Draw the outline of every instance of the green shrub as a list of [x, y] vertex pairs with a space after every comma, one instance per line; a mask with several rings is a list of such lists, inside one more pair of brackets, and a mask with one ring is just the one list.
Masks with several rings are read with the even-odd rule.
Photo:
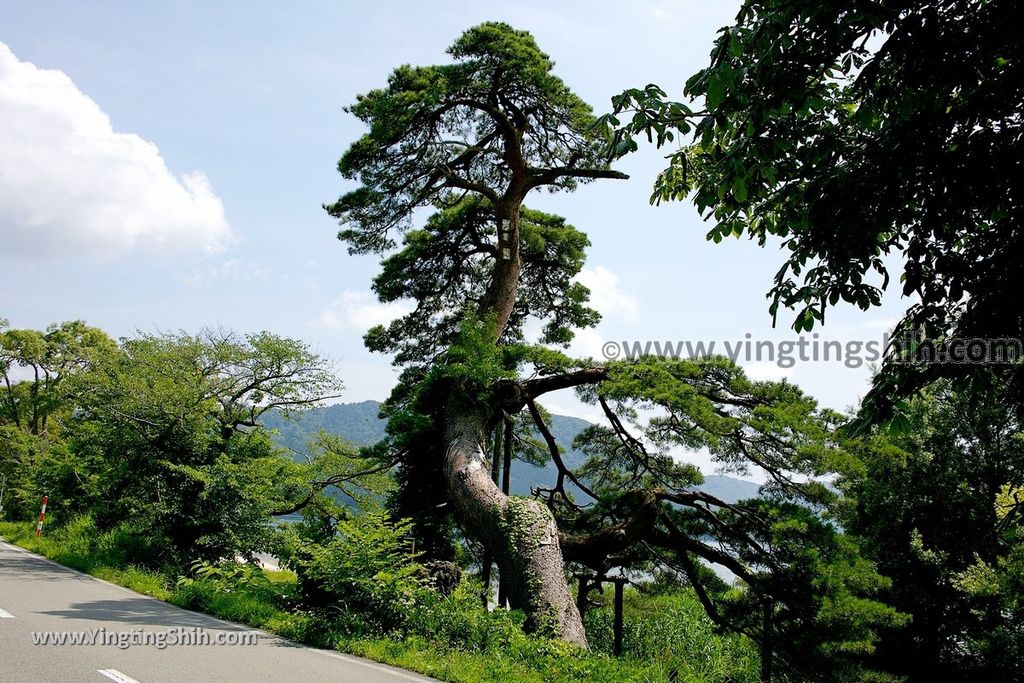
[[134, 591], [162, 600], [170, 600], [173, 594], [168, 586], [169, 582], [165, 575], [137, 566], [131, 566], [121, 569], [104, 566], [96, 566], [89, 572], [94, 576], [116, 584], [124, 586]]
[[44, 555], [64, 565], [86, 572], [90, 571], [96, 564], [94, 553], [97, 532], [91, 518], [86, 515], [72, 518], [63, 524], [58, 524], [59, 519], [50, 519], [44, 529], [43, 536], [35, 537], [35, 524], [30, 522], [20, 522], [0, 523], [0, 534], [12, 542], [25, 548]]
[[[214, 564], [207, 561], [196, 561], [192, 566], [192, 571], [198, 579], [210, 585], [215, 592], [235, 592], [243, 590], [250, 593], [269, 595], [274, 592], [272, 583], [262, 569], [252, 564], [230, 563]], [[178, 580], [179, 585], [196, 580], [187, 577], [183, 577]]]
[[414, 607], [418, 595], [426, 590], [422, 583], [423, 569], [408, 551], [405, 539], [411, 529], [411, 523], [405, 520], [392, 523], [383, 513], [369, 512], [356, 518], [339, 522], [336, 536], [325, 544], [309, 542], [303, 543], [285, 563], [297, 574], [303, 602], [308, 607], [329, 612], [343, 624], [343, 632], [362, 633], [368, 629], [382, 634], [401, 628]]
[[212, 584], [187, 577], [180, 577], [176, 583], [171, 602], [183, 608], [198, 611], [207, 611], [208, 608], [217, 592], [216, 588]]
[[115, 567], [127, 564], [145, 566], [166, 569], [171, 564], [166, 556], [169, 543], [165, 536], [153, 533], [151, 530], [137, 526], [131, 522], [124, 522], [96, 536], [95, 544], [96, 559], [101, 564]]
[[406, 624], [406, 633], [421, 636], [444, 646], [472, 651], [484, 652], [503, 649], [526, 640], [523, 628], [524, 615], [517, 611], [500, 610], [488, 611], [483, 608], [480, 601], [481, 586], [471, 581], [463, 581], [450, 596], [445, 597], [434, 591], [421, 591]]

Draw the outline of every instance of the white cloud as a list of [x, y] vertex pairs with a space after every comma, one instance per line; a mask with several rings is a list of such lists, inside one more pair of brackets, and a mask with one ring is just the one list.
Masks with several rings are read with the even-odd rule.
[[179, 275], [179, 280], [189, 287], [195, 289], [207, 289], [215, 282], [247, 282], [255, 280], [265, 280], [271, 273], [266, 269], [257, 265], [245, 262], [237, 258], [230, 258], [218, 264], [201, 269], [194, 267], [188, 272]]
[[604, 316], [619, 316], [630, 322], [637, 322], [639, 318], [639, 306], [636, 300], [619, 286], [619, 276], [613, 272], [601, 266], [591, 268], [584, 268], [577, 277], [578, 281], [591, 290], [590, 304]]
[[[548, 399], [542, 399], [541, 402], [544, 408], [553, 415], [557, 415], [573, 417], [584, 420], [593, 424], [605, 424], [606, 421], [603, 415], [593, 407], [579, 401], [570, 394], [563, 394], [562, 398], [567, 400], [559, 401], [555, 401]], [[564, 443], [560, 445], [567, 447], [572, 445], [568, 443]]]
[[599, 361], [606, 361], [604, 347], [605, 341], [602, 334], [595, 329], [591, 328], [586, 328], [575, 331], [575, 335], [568, 349], [569, 355], [578, 358], [592, 358]]
[[319, 316], [314, 322], [314, 326], [330, 330], [351, 329], [365, 331], [376, 325], [384, 325], [413, 310], [413, 304], [409, 302], [378, 303], [370, 292], [347, 290], [340, 297], [322, 310]]
[[0, 43], [0, 164], [0, 236], [5, 247], [0, 254], [20, 259], [43, 258], [68, 254], [117, 255], [142, 246], [165, 252], [198, 250], [207, 253], [219, 251], [233, 240], [220, 198], [215, 195], [206, 176], [197, 170], [177, 178], [170, 172], [156, 145], [135, 134], [114, 132], [110, 118], [61, 71], [42, 69], [15, 56], [6, 44]]
[[900, 322], [900, 318], [890, 317], [882, 318], [870, 318], [864, 321], [862, 325], [865, 330], [885, 333], [892, 332], [896, 325]]
[[745, 373], [751, 380], [758, 381], [778, 381], [792, 377], [793, 372], [793, 368], [782, 368], [776, 362], [758, 361], [757, 362], [743, 363], [742, 366]]

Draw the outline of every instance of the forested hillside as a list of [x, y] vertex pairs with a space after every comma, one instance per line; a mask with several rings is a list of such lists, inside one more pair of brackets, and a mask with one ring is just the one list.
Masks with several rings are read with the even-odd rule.
[[[341, 403], [309, 410], [286, 417], [278, 411], [270, 411], [262, 417], [262, 424], [278, 433], [274, 437], [275, 442], [295, 453], [308, 455], [307, 441], [321, 430], [337, 435], [357, 446], [368, 446], [385, 438], [387, 421], [379, 416], [381, 405], [374, 400], [355, 403]], [[512, 464], [511, 491], [514, 495], [529, 496], [535, 487], [552, 487], [557, 477], [557, 468], [549, 461], [539, 466], [516, 459]], [[729, 503], [758, 496], [759, 485], [751, 481], [718, 474], [705, 474], [703, 483], [697, 488]], [[575, 437], [592, 423], [571, 416], [551, 415], [550, 428], [558, 443], [567, 445], [563, 459], [568, 467], [576, 470], [586, 459], [586, 455], [571, 446]]]

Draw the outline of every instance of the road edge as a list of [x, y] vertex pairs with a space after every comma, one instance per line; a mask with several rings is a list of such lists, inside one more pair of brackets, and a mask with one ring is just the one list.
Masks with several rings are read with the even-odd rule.
[[61, 569], [110, 586], [132, 595], [157, 602], [172, 608], [201, 615], [221, 624], [254, 632], [268, 639], [278, 641], [286, 646], [308, 650], [318, 654], [379, 671], [385, 672], [407, 680], [423, 683], [444, 683], [444, 682], [421, 673], [351, 654], [338, 651], [321, 649], [291, 640], [274, 633], [242, 623], [233, 622], [202, 611], [190, 610], [167, 601], [142, 593], [63, 564], [22, 547], [0, 535], [0, 544], [13, 550], [33, 557]]

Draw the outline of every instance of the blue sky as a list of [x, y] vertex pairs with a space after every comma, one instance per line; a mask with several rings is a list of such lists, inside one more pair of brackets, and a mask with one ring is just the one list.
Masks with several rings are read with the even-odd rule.
[[[677, 96], [687, 76], [705, 64], [715, 31], [732, 18], [739, 3], [683, 0], [640, 2], [378, 3], [78, 2], [16, 3], [4, 0], [0, 7], [0, 314], [16, 327], [43, 327], [52, 322], [80, 318], [115, 335], [221, 325], [245, 332], [265, 329], [305, 340], [338, 363], [347, 401], [385, 398], [395, 377], [387, 359], [363, 350], [361, 332], [395, 312], [375, 304], [367, 289], [378, 264], [372, 257], [350, 257], [335, 237], [337, 227], [321, 208], [348, 188], [335, 171], [336, 159], [363, 130], [343, 109], [357, 94], [382, 84], [395, 65], [443, 62], [445, 49], [465, 28], [485, 20], [502, 20], [531, 31], [556, 62], [556, 72], [600, 113], [620, 90], [655, 81]], [[764, 294], [784, 258], [775, 245], [762, 249], [744, 240], [715, 245], [704, 240], [707, 227], [688, 203], [650, 207], [647, 198], [664, 153], [648, 148], [618, 165], [632, 180], [589, 184], [573, 195], [538, 195], [530, 205], [564, 215], [593, 241], [584, 278], [606, 318], [574, 346], [578, 352], [597, 355], [604, 340], [686, 340], [793, 339], [786, 319], [773, 331]], [[786, 371], [766, 362], [747, 365], [756, 377], [786, 377], [838, 410], [854, 403], [866, 390], [869, 370], [833, 362], [799, 363]], [[882, 308], [867, 312], [845, 307], [832, 312], [820, 339], [878, 340], [906, 304], [890, 291]], [[568, 395], [555, 395], [547, 405], [556, 412], [590, 415]]]

